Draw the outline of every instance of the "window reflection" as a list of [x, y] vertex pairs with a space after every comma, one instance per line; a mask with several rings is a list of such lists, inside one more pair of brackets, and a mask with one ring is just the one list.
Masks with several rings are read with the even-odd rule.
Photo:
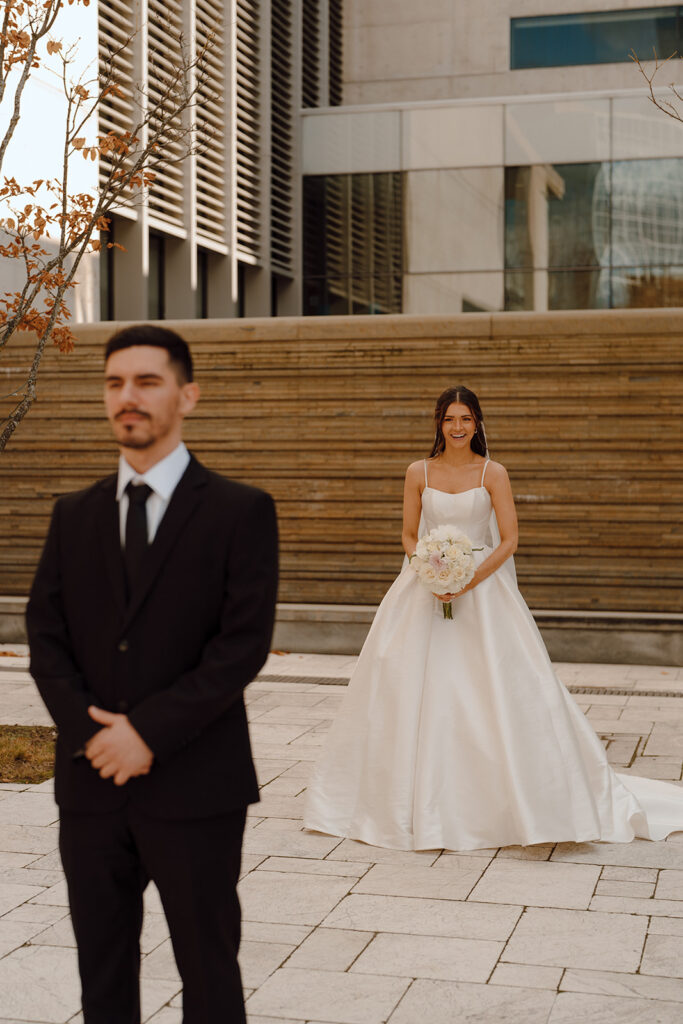
[[305, 315], [364, 313], [399, 313], [402, 308], [403, 236], [403, 199], [402, 176], [400, 172], [369, 174], [311, 176], [305, 178], [303, 200], [304, 266], [303, 310]]
[[510, 35], [511, 51], [510, 65], [511, 69], [598, 64], [629, 61], [632, 49], [642, 56], [651, 56], [654, 50], [661, 58], [683, 49], [683, 9], [679, 4], [658, 7], [631, 10], [587, 12], [511, 19]]

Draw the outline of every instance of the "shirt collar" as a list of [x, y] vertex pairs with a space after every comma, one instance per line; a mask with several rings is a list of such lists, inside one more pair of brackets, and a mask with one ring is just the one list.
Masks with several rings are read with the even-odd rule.
[[116, 500], [120, 501], [129, 482], [133, 480], [137, 483], [146, 483], [158, 495], [164, 500], [168, 501], [184, 473], [190, 460], [190, 455], [184, 443], [181, 443], [168, 455], [159, 461], [143, 474], [138, 474], [130, 465], [121, 453], [119, 460]]

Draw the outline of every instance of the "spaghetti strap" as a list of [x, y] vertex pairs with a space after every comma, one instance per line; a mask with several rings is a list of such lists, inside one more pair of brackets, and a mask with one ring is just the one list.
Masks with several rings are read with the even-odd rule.
[[423, 461], [424, 465], [425, 481], [425, 487], [429, 486], [428, 485], [427, 465], [427, 461], [425, 458]]
[[483, 487], [484, 483], [484, 479], [487, 467], [490, 461], [491, 460], [487, 458], [484, 465], [481, 478], [480, 487]]

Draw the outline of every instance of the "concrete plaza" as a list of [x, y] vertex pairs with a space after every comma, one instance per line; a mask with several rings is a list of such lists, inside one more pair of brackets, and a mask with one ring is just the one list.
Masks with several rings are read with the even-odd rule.
[[[503, 1024], [678, 1024], [683, 1018], [683, 832], [659, 843], [559, 845], [483, 850], [471, 854], [395, 852], [301, 831], [305, 784], [356, 659], [345, 656], [274, 654], [247, 692], [254, 750], [262, 788], [262, 802], [251, 808], [245, 840], [241, 889], [244, 923], [241, 958], [250, 1024], [453, 1024], [464, 1021]], [[76, 958], [57, 846], [57, 813], [50, 781], [38, 786], [0, 785], [0, 1024], [64, 1024], [81, 1020]], [[683, 753], [683, 668], [559, 663], [557, 670], [606, 744], [611, 762], [622, 771], [680, 782]], [[150, 885], [142, 941], [143, 1019], [158, 1024], [181, 1024], [181, 988], [158, 895]], [[27, 671], [26, 649], [7, 645], [0, 659], [0, 723], [50, 724]]]

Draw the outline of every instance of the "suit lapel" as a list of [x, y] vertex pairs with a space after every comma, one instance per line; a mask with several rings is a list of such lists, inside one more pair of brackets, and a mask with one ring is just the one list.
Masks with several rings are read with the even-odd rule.
[[161, 521], [153, 542], [147, 550], [134, 591], [131, 595], [125, 614], [124, 628], [129, 624], [141, 606], [166, 560], [169, 556], [178, 537], [200, 501], [207, 478], [206, 471], [193, 456], [188, 466], [171, 497], [169, 504]]

